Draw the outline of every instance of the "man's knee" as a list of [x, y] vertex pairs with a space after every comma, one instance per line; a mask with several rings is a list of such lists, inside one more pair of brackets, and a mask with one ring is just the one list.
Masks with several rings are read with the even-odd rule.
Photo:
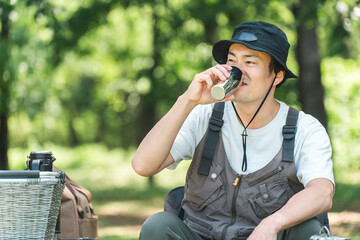
[[286, 237], [282, 239], [291, 240], [300, 240], [309, 239], [313, 235], [318, 234], [322, 226], [321, 225], [319, 221], [315, 219], [311, 219], [295, 226], [285, 230], [286, 234]]
[[178, 217], [171, 213], [167, 212], [159, 212], [149, 217], [144, 223], [141, 229], [140, 235], [140, 239], [165, 239], [166, 232], [165, 229], [170, 229], [174, 226], [178, 225], [181, 221]]

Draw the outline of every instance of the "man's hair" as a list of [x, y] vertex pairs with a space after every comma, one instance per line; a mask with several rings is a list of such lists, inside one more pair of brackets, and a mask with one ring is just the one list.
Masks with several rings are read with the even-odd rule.
[[284, 71], [286, 74], [286, 68], [283, 67], [274, 57], [270, 55], [271, 57], [269, 67], [269, 71], [271, 74], [273, 70], [276, 74], [277, 73], [281, 71]]

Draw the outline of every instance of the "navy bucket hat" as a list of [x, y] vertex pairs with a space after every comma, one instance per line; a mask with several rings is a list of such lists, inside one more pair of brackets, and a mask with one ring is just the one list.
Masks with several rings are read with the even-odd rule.
[[225, 64], [227, 61], [228, 52], [231, 44], [235, 43], [239, 43], [244, 45], [248, 48], [254, 50], [265, 52], [269, 54], [286, 69], [286, 73], [283, 81], [279, 85], [285, 82], [286, 78], [297, 78], [297, 76], [290, 71], [286, 65], [288, 54], [289, 49], [290, 45], [286, 36], [284, 32], [276, 26], [272, 24], [264, 22], [258, 21], [253, 21], [251, 22], [245, 22], [238, 25], [235, 29], [231, 40], [223, 40], [216, 42], [213, 46], [212, 54], [216, 62], [220, 64]]

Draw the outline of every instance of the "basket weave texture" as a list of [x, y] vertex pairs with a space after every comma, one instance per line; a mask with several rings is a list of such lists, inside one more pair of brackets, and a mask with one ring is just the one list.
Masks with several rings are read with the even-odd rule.
[[65, 185], [62, 181], [56, 182], [36, 179], [32, 179], [27, 182], [0, 182], [0, 240], [27, 240], [44, 239], [49, 240], [54, 238], [55, 228], [60, 208], [61, 198]]

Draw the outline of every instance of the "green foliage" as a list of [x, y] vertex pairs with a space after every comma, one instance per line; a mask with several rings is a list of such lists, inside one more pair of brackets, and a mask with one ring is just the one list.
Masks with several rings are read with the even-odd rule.
[[[291, 46], [288, 65], [294, 72], [298, 72], [294, 49], [297, 39], [295, 29], [300, 19], [294, 19], [293, 8], [299, 1], [264, 0], [255, 2], [251, 0], [241, 1], [228, 0], [224, 1], [211, 0], [193, 1], [186, 0], [166, 1], [99, 1], [87, 0], [81, 2], [67, 1], [14, 1], [9, 12], [11, 19], [10, 45], [2, 44], [1, 59], [10, 60], [1, 66], [2, 77], [14, 79], [10, 89], [1, 93], [1, 97], [8, 96], [8, 104], [1, 100], [1, 107], [8, 106], [10, 113], [10, 144], [14, 147], [46, 146], [50, 143], [68, 146], [74, 146], [91, 143], [101, 143], [110, 148], [122, 147], [131, 149], [137, 145], [143, 120], [155, 121], [165, 114], [180, 94], [184, 92], [193, 76], [214, 64], [211, 53], [213, 43], [218, 40], [231, 37], [233, 27], [242, 21], [251, 20], [269, 21], [280, 26], [287, 33]], [[357, 78], [349, 73], [358, 69], [347, 65], [356, 65], [357, 61], [326, 57], [341, 53], [354, 60], [359, 53], [358, 45], [359, 22], [357, 17], [358, 5], [353, 1], [330, 1], [313, 1], [320, 5], [318, 14], [319, 22], [318, 30], [324, 59], [322, 73], [327, 94], [326, 105], [328, 111], [330, 132], [334, 145], [334, 161], [350, 167], [360, 167], [356, 162], [358, 155], [357, 151], [351, 151], [358, 138], [356, 125], [357, 117], [355, 113], [357, 86], [355, 81], [350, 89], [344, 90], [344, 99], [328, 92], [339, 91], [332, 82], [335, 75], [350, 74], [349, 78]], [[289, 80], [277, 92], [277, 98], [296, 107], [300, 106], [296, 80]], [[143, 113], [144, 105], [155, 111], [154, 119]], [[350, 19], [351, 28], [345, 29], [346, 19]], [[338, 161], [344, 153], [347, 161]], [[349, 117], [338, 118], [339, 112]], [[348, 7], [346, 11], [341, 10], [344, 3]]]
[[324, 59], [322, 66], [323, 77], [323, 81], [326, 91], [325, 104], [329, 118], [329, 134], [330, 134], [334, 151], [335, 170], [340, 170], [360, 169], [360, 152], [357, 150], [360, 137], [360, 127], [358, 123], [360, 122], [360, 65], [360, 56], [357, 60], [347, 59], [349, 60], [344, 60], [338, 57]]
[[[26, 159], [31, 151], [35, 151], [48, 150], [52, 152], [56, 159], [54, 163], [58, 168], [66, 172], [73, 180], [81, 182], [86, 187], [99, 192], [99, 197], [107, 195], [115, 191], [119, 191], [127, 195], [129, 194], [134, 197], [139, 197], [147, 188], [147, 178], [138, 176], [132, 169], [130, 161], [136, 149], [125, 150], [118, 148], [110, 149], [101, 144], [86, 144], [72, 148], [51, 144], [46, 144], [42, 146], [34, 144], [28, 148], [11, 148], [9, 154], [12, 170], [21, 170], [26, 168]], [[179, 171], [178, 175], [174, 176], [171, 171], [165, 171], [157, 176], [162, 180], [155, 183], [159, 188], [154, 189], [154, 194], [152, 197], [156, 197], [155, 192], [164, 193], [164, 188], [167, 189], [184, 184], [185, 176], [185, 172], [191, 161], [185, 161], [178, 167]], [[127, 188], [129, 185], [136, 186], [136, 189], [132, 188]], [[150, 194], [146, 196], [151, 198]]]
[[346, 210], [351, 211], [351, 210], [358, 211], [359, 206], [359, 202], [358, 200], [360, 196], [360, 185], [358, 184], [346, 184], [341, 182], [337, 184], [334, 197], [334, 206], [331, 211], [342, 211]]
[[339, 1], [332, 0], [330, 1], [324, 1], [324, 3], [320, 9], [319, 14], [319, 35], [322, 40], [321, 48], [324, 56], [340, 56], [346, 58], [351, 58], [356, 59], [360, 51], [360, 38], [358, 37], [360, 34], [360, 6], [358, 1], [353, 0]]
[[0, 65], [6, 69], [2, 71], [8, 72], [13, 82], [7, 92], [5, 92], [1, 95], [9, 94], [11, 96], [6, 105], [4, 101], [1, 101], [1, 107], [7, 107], [10, 113], [20, 111], [24, 111], [32, 118], [41, 111], [46, 99], [46, 92], [49, 86], [49, 79], [46, 75], [49, 67], [48, 62], [47, 45], [52, 34], [44, 25], [45, 25], [41, 18], [33, 18], [36, 11], [36, 7], [25, 7], [25, 4], [22, 2], [14, 6], [10, 14], [9, 35], [6, 43], [2, 43], [1, 46], [6, 48], [6, 51], [1, 51], [0, 57], [5, 57], [9, 63]]
[[[103, 204], [109, 201], [142, 201], [147, 204], [159, 204], [167, 190], [183, 184], [188, 163], [181, 164], [177, 175], [170, 171], [164, 171], [155, 178], [156, 188], [148, 188], [147, 178], [138, 177], [131, 168], [130, 159], [138, 142], [141, 120], [154, 121], [141, 112], [145, 105], [155, 112], [155, 121], [167, 112], [178, 96], [184, 92], [194, 75], [213, 65], [211, 52], [214, 41], [231, 37], [233, 27], [243, 21], [258, 20], [269, 21], [284, 29], [291, 45], [288, 67], [298, 73], [294, 50], [297, 40], [296, 26], [306, 21], [308, 13], [295, 20], [293, 12], [297, 4], [318, 4], [318, 37], [323, 58], [322, 67], [323, 84], [326, 90], [325, 103], [329, 119], [329, 129], [334, 151], [333, 160], [338, 184], [335, 197], [336, 210], [356, 204], [358, 188], [348, 183], [354, 181], [352, 172], [360, 169], [360, 154], [357, 147], [360, 136], [359, 121], [360, 62], [359, 13], [358, 1], [352, 0], [303, 1], [253, 0], [202, 0], [198, 1], [182, 0], [167, 1], [159, 0], [116, 1], [112, 0], [56, 1], [10, 1], [0, 1], [1, 24], [9, 16], [10, 30], [7, 40], [0, 39], [0, 109], [9, 111], [10, 137], [11, 150], [9, 156], [11, 169], [24, 170], [27, 155], [33, 150], [51, 150], [57, 159], [55, 165], [93, 192], [96, 203]], [[277, 98], [299, 108], [300, 104], [296, 80], [289, 80], [277, 92]], [[120, 239], [116, 236], [107, 236], [102, 239]], [[138, 239], [130, 234], [122, 239]]]

